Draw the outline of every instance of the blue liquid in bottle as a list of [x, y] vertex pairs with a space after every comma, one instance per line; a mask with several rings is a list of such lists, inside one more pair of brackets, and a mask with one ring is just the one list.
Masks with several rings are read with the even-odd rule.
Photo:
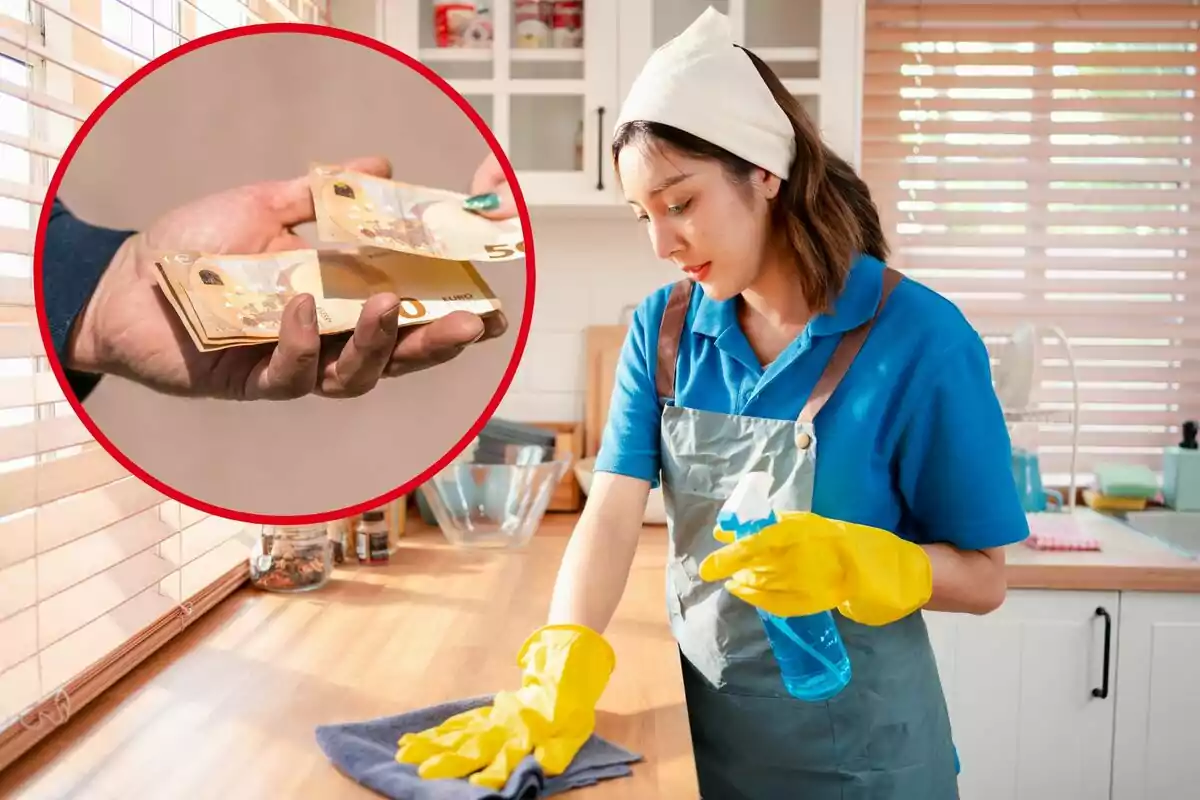
[[[851, 664], [832, 615], [828, 611], [813, 615], [790, 617], [780, 617], [758, 609], [767, 637], [780, 668], [782, 681], [789, 694], [803, 701], [822, 701], [833, 697], [849, 684], [851, 677]], [[770, 479], [765, 473], [750, 473], [743, 478], [718, 517], [718, 524], [739, 539], [752, 534], [778, 521], [768, 502]]]

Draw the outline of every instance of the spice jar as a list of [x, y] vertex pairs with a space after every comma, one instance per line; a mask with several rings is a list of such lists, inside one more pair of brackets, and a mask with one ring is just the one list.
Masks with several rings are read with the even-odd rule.
[[350, 553], [351, 537], [349, 529], [349, 521], [345, 519], [330, 521], [326, 527], [332, 550], [332, 560], [335, 565], [343, 564]]
[[386, 521], [384, 511], [379, 509], [364, 512], [356, 528], [356, 549], [359, 562], [365, 564], [386, 564], [390, 559], [391, 544], [389, 534], [389, 527]]
[[249, 559], [250, 575], [253, 585], [265, 590], [281, 592], [296, 592], [313, 590], [321, 587], [328, 581], [333, 569], [332, 549], [325, 524], [289, 526], [264, 526]]

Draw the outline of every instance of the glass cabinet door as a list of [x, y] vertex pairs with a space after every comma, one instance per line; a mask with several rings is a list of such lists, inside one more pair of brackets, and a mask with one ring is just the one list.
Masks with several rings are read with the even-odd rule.
[[[854, 48], [845, 44], [860, 39], [853, 32], [862, 15], [862, 0], [624, 0], [621, 10], [622, 61], [620, 91], [622, 98], [651, 52], [684, 30], [710, 6], [729, 16], [735, 40], [754, 52], [770, 67], [821, 130], [830, 146], [853, 161], [857, 137], [857, 61]], [[837, 42], [836, 46], [824, 47], [823, 42]]]
[[[821, 126], [821, 56], [822, 0], [742, 0], [738, 3], [742, 42], [771, 68], [817, 126]], [[853, 0], [841, 0], [851, 4]]]
[[[652, 47], [656, 48], [680, 33], [710, 6], [729, 16], [735, 39], [763, 59], [812, 115], [819, 113], [820, 44], [821, 34], [822, 0], [674, 0], [652, 0]], [[842, 0], [851, 3], [855, 0]]]
[[395, 29], [385, 21], [384, 39], [405, 52], [418, 52], [420, 60], [448, 81], [482, 115], [517, 171], [527, 202], [532, 205], [612, 204], [616, 197], [606, 154], [612, 120], [615, 114], [617, 72], [616, 3], [600, 0], [469, 0], [460, 3], [437, 0], [386, 0], [385, 18], [414, 20], [415, 33]]

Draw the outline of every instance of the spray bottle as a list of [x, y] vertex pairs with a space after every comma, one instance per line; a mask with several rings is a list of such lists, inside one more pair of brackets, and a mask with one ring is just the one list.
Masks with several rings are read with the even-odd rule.
[[[758, 609], [787, 690], [792, 696], [805, 701], [822, 701], [833, 697], [849, 683], [851, 676], [850, 661], [832, 615], [828, 610], [811, 616], [780, 617]], [[739, 539], [756, 533], [778, 521], [769, 499], [772, 478], [765, 472], [755, 472], [744, 475], [718, 515], [718, 525]]]

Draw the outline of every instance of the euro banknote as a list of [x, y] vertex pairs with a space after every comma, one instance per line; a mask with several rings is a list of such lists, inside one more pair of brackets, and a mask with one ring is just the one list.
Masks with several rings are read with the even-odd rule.
[[466, 195], [444, 190], [414, 185], [331, 166], [316, 165], [309, 170], [310, 187], [314, 200], [318, 238], [324, 242], [378, 247], [454, 261], [504, 261], [523, 258], [525, 254], [523, 232], [519, 219], [491, 220], [463, 208]]
[[300, 294], [311, 294], [315, 300], [319, 332], [323, 335], [353, 331], [365, 301], [374, 295], [389, 292], [400, 298], [399, 323], [401, 327], [429, 322], [460, 310], [484, 316], [502, 308], [498, 297], [469, 262], [443, 260], [380, 248], [360, 248], [356, 253], [305, 249], [253, 255], [215, 255], [192, 252], [163, 253], [155, 260], [157, 282], [201, 352], [266, 343], [278, 340], [283, 311], [289, 300]]

